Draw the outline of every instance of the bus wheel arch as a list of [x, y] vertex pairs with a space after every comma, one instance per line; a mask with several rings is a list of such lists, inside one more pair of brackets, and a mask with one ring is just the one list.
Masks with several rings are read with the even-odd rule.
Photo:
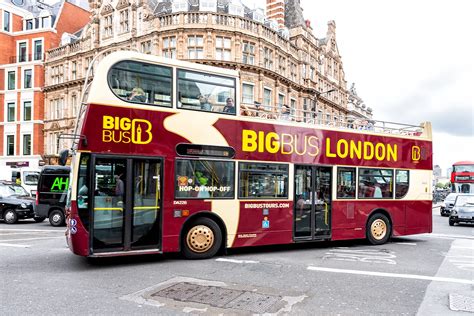
[[[187, 259], [205, 259], [210, 258], [219, 253], [223, 253], [226, 247], [227, 233], [223, 220], [216, 214], [209, 212], [200, 212], [188, 218], [181, 229], [180, 238], [180, 251]], [[207, 242], [211, 242], [213, 245], [207, 245]], [[197, 236], [198, 240], [193, 239]]]
[[392, 227], [392, 222], [391, 218], [389, 214], [386, 210], [382, 209], [374, 209], [368, 217], [366, 225], [366, 237], [369, 242], [374, 245], [380, 245], [386, 243], [391, 237], [393, 231]]

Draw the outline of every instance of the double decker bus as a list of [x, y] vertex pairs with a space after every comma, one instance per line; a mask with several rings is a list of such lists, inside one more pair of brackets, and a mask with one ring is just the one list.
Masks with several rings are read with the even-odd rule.
[[453, 164], [452, 169], [451, 175], [451, 179], [452, 192], [459, 193], [474, 193], [474, 161], [461, 161]]
[[191, 259], [209, 258], [230, 248], [317, 241], [329, 241], [367, 238], [372, 244], [384, 244], [390, 237], [432, 232], [432, 199], [431, 195], [432, 157], [431, 125], [390, 127], [386, 125], [367, 130], [360, 130], [353, 127], [321, 125], [313, 121], [302, 122], [305, 113], [298, 110], [290, 117], [266, 110], [263, 117], [256, 108], [241, 103], [239, 71], [231, 70], [136, 53], [120, 51], [109, 55], [100, 61], [78, 117], [73, 152], [71, 183], [68, 202], [67, 239], [70, 249], [77, 255], [93, 257], [178, 252]]

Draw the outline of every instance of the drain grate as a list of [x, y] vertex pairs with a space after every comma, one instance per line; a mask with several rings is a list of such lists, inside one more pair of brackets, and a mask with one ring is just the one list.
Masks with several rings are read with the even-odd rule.
[[175, 300], [183, 302], [191, 302], [209, 305], [215, 307], [227, 309], [227, 308], [247, 311], [256, 313], [275, 312], [284, 307], [284, 303], [281, 296], [257, 293], [252, 291], [246, 291], [230, 289], [216, 286], [206, 286], [185, 282], [174, 284], [166, 288], [151, 294], [151, 297], [161, 297]]
[[474, 299], [473, 297], [465, 296], [457, 294], [450, 294], [449, 297], [449, 306], [451, 310], [455, 311], [459, 311], [474, 312]]

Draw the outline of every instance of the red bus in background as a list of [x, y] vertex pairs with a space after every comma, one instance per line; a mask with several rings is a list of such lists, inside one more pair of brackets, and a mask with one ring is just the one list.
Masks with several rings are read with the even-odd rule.
[[235, 71], [136, 53], [120, 51], [107, 56], [99, 63], [84, 107], [79, 111], [76, 140], [72, 150], [73, 154], [71, 186], [69, 194], [67, 239], [70, 249], [77, 255], [94, 257], [173, 252], [182, 252], [186, 258], [208, 258], [228, 248], [329, 240], [367, 239], [373, 244], [384, 244], [390, 237], [432, 232], [432, 198], [431, 194], [432, 160], [431, 124], [427, 123], [417, 126], [401, 125], [397, 128], [386, 125], [360, 130], [353, 127], [321, 125], [317, 120], [304, 120], [306, 116], [301, 109], [280, 115], [276, 109], [264, 109], [264, 115], [250, 105], [241, 104], [239, 72]]
[[459, 193], [474, 193], [474, 161], [461, 161], [453, 164], [452, 168], [451, 177], [452, 192]]

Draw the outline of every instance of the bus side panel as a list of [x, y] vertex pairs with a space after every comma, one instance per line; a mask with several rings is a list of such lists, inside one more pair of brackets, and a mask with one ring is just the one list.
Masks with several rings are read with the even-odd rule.
[[407, 220], [406, 231], [405, 235], [424, 233], [432, 233], [432, 201], [409, 201], [407, 204]]
[[293, 201], [240, 201], [240, 215], [236, 237], [232, 247], [256, 246], [278, 244], [288, 244], [293, 242]]
[[70, 213], [66, 221], [67, 223], [66, 238], [68, 246], [74, 254], [82, 256], [89, 256], [89, 235], [78, 215], [77, 206], [76, 201], [71, 201]]

